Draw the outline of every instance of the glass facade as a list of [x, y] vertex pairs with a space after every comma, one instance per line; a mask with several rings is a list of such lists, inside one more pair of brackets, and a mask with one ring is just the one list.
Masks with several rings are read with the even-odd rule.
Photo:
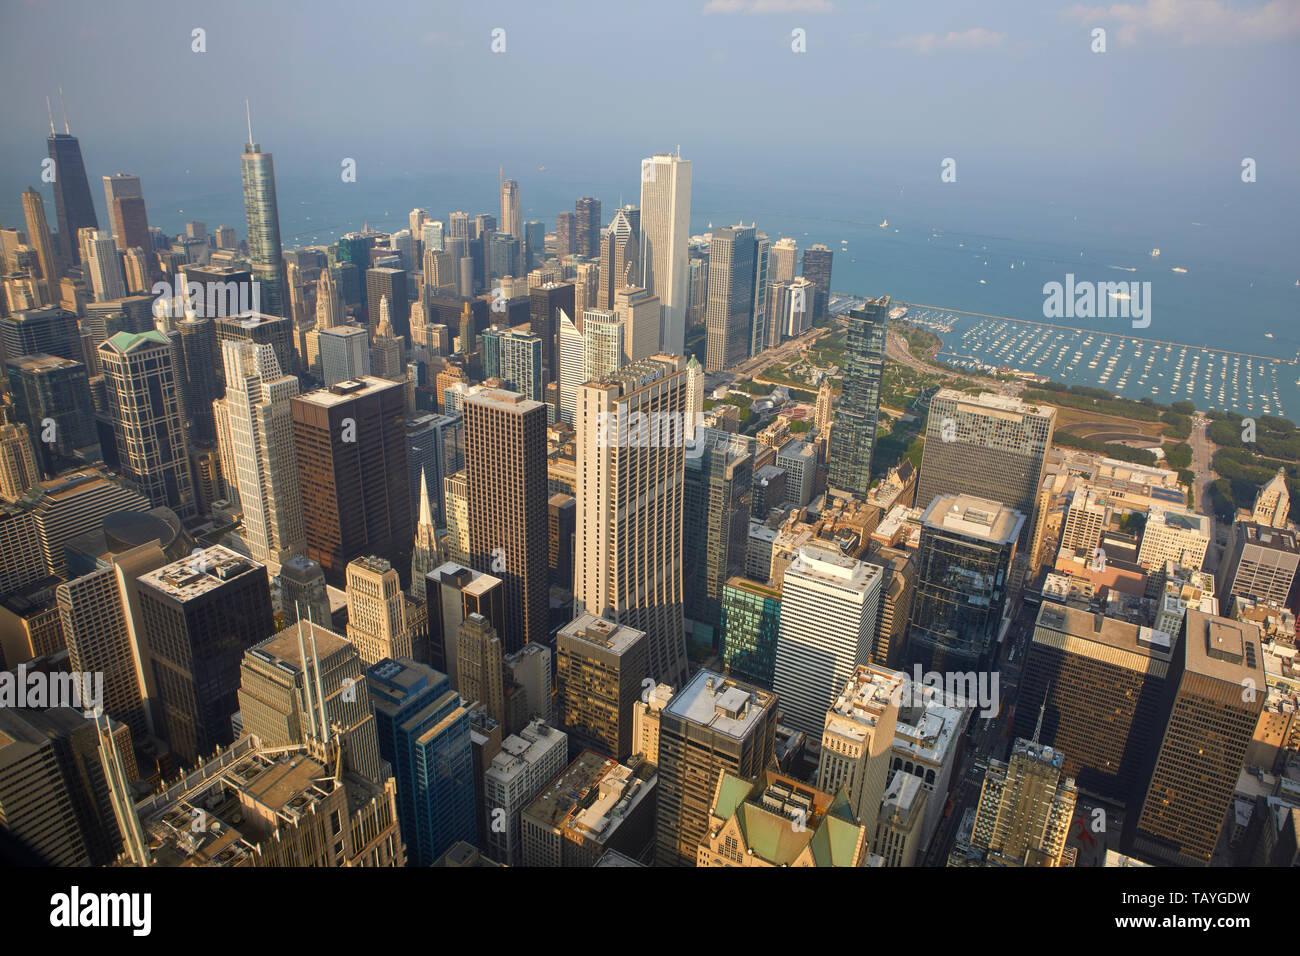
[[723, 586], [721, 604], [723, 640], [722, 657], [730, 675], [767, 689], [773, 687], [781, 605], [780, 592], [760, 584], [734, 577]]
[[859, 498], [865, 498], [870, 488], [872, 456], [877, 431], [887, 315], [889, 310], [888, 296], [869, 301], [864, 309], [850, 311], [847, 323], [846, 352], [842, 392], [830, 436], [828, 485], [849, 492]]

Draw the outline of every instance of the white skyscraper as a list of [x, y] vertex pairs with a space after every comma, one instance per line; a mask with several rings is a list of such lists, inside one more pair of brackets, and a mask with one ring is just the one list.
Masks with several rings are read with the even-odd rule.
[[624, 345], [625, 327], [619, 316], [610, 310], [593, 308], [585, 311], [582, 336], [584, 344], [584, 381], [601, 378], [615, 371], [624, 364]]
[[327, 386], [371, 374], [371, 363], [369, 335], [365, 329], [355, 325], [348, 324], [320, 330], [318, 338], [322, 376]]
[[684, 681], [687, 667], [682, 594], [682, 520], [684, 491], [685, 447], [680, 437], [659, 429], [680, 425], [686, 402], [686, 360], [679, 356], [659, 355], [626, 366], [600, 380], [579, 386], [576, 423], [577, 441], [575, 613], [587, 612], [645, 632], [649, 640], [648, 664], [654, 680], [675, 685]]
[[688, 250], [691, 190], [691, 163], [674, 154], [657, 154], [642, 161], [640, 198], [643, 276], [642, 283], [647, 290], [659, 296], [662, 306], [661, 351], [671, 354], [684, 354], [688, 276]]
[[270, 566], [274, 575], [286, 560], [305, 553], [305, 531], [292, 431], [291, 399], [299, 393], [297, 377], [281, 374], [273, 345], [226, 339], [221, 345], [226, 377], [226, 396], [214, 402], [214, 413], [220, 438], [223, 471], [237, 487], [243, 514], [242, 529], [252, 557]]
[[101, 302], [123, 298], [127, 295], [126, 280], [121, 258], [112, 234], [106, 231], [96, 231], [86, 245], [89, 256], [87, 263], [96, 301]]
[[578, 386], [586, 380], [585, 367], [585, 346], [583, 334], [565, 311], [562, 308], [559, 312], [560, 376], [559, 384], [560, 404], [557, 414], [559, 420], [571, 424], [575, 422], [576, 400]]
[[809, 546], [800, 548], [792, 565], [785, 573], [773, 688], [780, 698], [783, 719], [788, 725], [810, 734], [821, 734], [828, 709], [858, 665], [868, 663], [874, 635], [883, 573], [881, 567], [848, 557], [835, 550]]

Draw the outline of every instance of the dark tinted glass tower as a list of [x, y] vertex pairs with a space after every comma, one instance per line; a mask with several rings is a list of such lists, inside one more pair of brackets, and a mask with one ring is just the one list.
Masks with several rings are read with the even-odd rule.
[[254, 279], [261, 283], [261, 303], [263, 311], [276, 316], [286, 316], [285, 280], [272, 153], [261, 153], [260, 144], [249, 142], [241, 158], [241, 172], [248, 233], [248, 246]]
[[576, 291], [574, 283], [548, 283], [530, 290], [530, 305], [531, 331], [542, 338], [542, 363], [546, 382], [558, 381], [558, 339], [560, 324], [558, 313], [562, 308], [581, 329], [580, 318], [575, 314]]
[[6, 370], [18, 420], [26, 424], [43, 473], [49, 479], [60, 471], [83, 461], [92, 461], [101, 457], [94, 408], [85, 367], [82, 363], [40, 353], [20, 357], [7, 363]]
[[706, 312], [707, 346], [705, 370], [709, 372], [720, 371], [738, 364], [749, 356], [757, 248], [757, 234], [753, 227], [736, 226], [714, 231], [710, 247]]
[[850, 311], [847, 321], [846, 354], [842, 393], [830, 436], [828, 485], [846, 491], [863, 500], [870, 489], [872, 457], [877, 432], [886, 325], [889, 308], [889, 296], [868, 301], [864, 309]]
[[825, 317], [830, 293], [831, 275], [833, 252], [823, 244], [816, 244], [803, 252], [802, 276], [814, 284], [816, 290], [813, 302], [807, 304], [812, 309], [814, 322], [819, 321]]
[[307, 544], [307, 557], [320, 564], [330, 585], [345, 588], [347, 563], [358, 556], [373, 555], [387, 559], [398, 572], [403, 589], [409, 588], [414, 532], [408, 483], [404, 390], [401, 384], [365, 376], [292, 398], [291, 403], [295, 446]]
[[575, 201], [575, 229], [576, 253], [586, 257], [594, 257], [599, 253], [601, 218], [601, 200], [585, 196]]
[[989, 500], [957, 495], [937, 497], [924, 515], [917, 560], [918, 580], [907, 644], [907, 663], [938, 672], [979, 670], [988, 667], [1002, 620], [1008, 592], [1008, 576], [1024, 517], [1020, 513]]
[[80, 251], [77, 236], [81, 228], [98, 228], [97, 218], [78, 139], [68, 134], [57, 134], [52, 131], [48, 139], [48, 155], [55, 163], [55, 179], [53, 185], [60, 239], [67, 259], [74, 263], [80, 263]]
[[234, 741], [230, 716], [239, 709], [240, 665], [246, 649], [274, 634], [274, 619], [266, 567], [221, 546], [213, 546], [138, 578], [139, 623], [143, 630], [142, 652], [148, 685], [157, 704], [160, 730], [183, 763], [191, 764]]

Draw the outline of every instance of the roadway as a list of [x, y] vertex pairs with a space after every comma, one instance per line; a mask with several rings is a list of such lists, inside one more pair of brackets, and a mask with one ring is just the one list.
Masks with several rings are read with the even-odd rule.
[[1208, 437], [1209, 419], [1197, 414], [1192, 417], [1191, 432], [1188, 442], [1192, 450], [1191, 468], [1195, 476], [1193, 484], [1193, 510], [1208, 516], [1211, 522], [1211, 537], [1212, 547], [1207, 550], [1205, 568], [1212, 572], [1216, 571], [1220, 557], [1217, 536], [1217, 525], [1211, 496], [1205, 493], [1206, 487], [1219, 477], [1212, 469], [1212, 459], [1217, 447]]

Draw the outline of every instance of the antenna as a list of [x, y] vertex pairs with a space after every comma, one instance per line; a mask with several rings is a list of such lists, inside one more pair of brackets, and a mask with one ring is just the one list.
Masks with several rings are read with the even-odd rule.
[[66, 113], [66, 104], [64, 101], [63, 95], [61, 87], [58, 88], [65, 127], [65, 133], [70, 135], [70, 131]]
[[52, 114], [52, 110], [49, 98], [50, 97], [46, 96], [47, 112], [49, 119], [51, 135], [55, 135], [56, 131]]
[[246, 114], [248, 129], [248, 143], [251, 147], [253, 143], [253, 137], [251, 129], [251, 110], [248, 99], [246, 99]]
[[304, 675], [304, 687], [306, 699], [306, 706], [311, 738], [317, 737], [315, 722], [315, 709], [312, 695], [311, 678], [302, 632], [301, 602], [295, 599], [295, 609], [298, 616], [297, 627], [297, 635]]
[[321, 676], [321, 672], [316, 640], [314, 623], [309, 622], [309, 631], [311, 642], [312, 654], [316, 672], [317, 704], [319, 706], [323, 737], [322, 743], [328, 745], [330, 739], [328, 722]]

